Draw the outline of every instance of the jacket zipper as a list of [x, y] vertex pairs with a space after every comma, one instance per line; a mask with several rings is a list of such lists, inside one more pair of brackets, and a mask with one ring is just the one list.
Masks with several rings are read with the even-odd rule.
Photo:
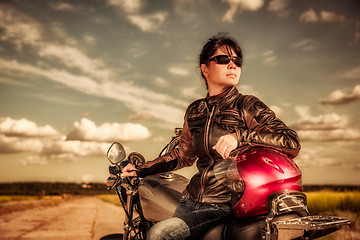
[[216, 106], [213, 106], [212, 110], [208, 119], [205, 125], [204, 138], [204, 147], [205, 151], [208, 156], [210, 160], [210, 163], [204, 170], [201, 177], [201, 187], [198, 198], [198, 202], [202, 202], [203, 195], [205, 190], [205, 176], [207, 175], [210, 168], [213, 165], [214, 161], [214, 160], [210, 153], [209, 146], [209, 136], [210, 126], [215, 110]]

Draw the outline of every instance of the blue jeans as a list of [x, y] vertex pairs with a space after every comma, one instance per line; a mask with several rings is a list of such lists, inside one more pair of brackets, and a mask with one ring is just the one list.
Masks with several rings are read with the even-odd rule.
[[194, 239], [206, 229], [207, 229], [225, 217], [230, 215], [231, 211], [229, 206], [223, 205], [219, 206], [214, 204], [209, 204], [197, 203], [188, 197], [184, 196], [181, 200], [172, 218], [162, 221], [158, 223], [151, 227], [147, 235], [147, 240], [173, 240]]

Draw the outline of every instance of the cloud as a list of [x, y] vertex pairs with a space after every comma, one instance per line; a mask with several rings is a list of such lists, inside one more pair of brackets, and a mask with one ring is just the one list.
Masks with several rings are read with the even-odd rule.
[[100, 156], [104, 156], [110, 144], [105, 142], [92, 141], [67, 140], [64, 138], [57, 141], [51, 141], [45, 142], [42, 149], [41, 154], [47, 156], [60, 156], [64, 154], [67, 154], [79, 157]]
[[300, 15], [300, 19], [299, 17], [300, 22], [343, 22], [347, 20], [345, 16], [334, 12], [325, 11], [321, 11], [320, 14], [317, 14], [312, 8], [309, 9]]
[[149, 120], [153, 118], [151, 115], [147, 114], [143, 114], [139, 113], [140, 114], [131, 114], [127, 116], [127, 119], [134, 121], [145, 120]]
[[233, 22], [233, 19], [236, 13], [237, 12], [242, 13], [240, 12], [247, 11], [256, 11], [260, 9], [264, 4], [264, 1], [262, 0], [222, 0], [225, 2], [229, 5], [229, 9], [228, 10], [223, 17], [222, 21]]
[[[4, 72], [8, 69], [8, 74], [14, 75], [24, 73], [37, 75], [43, 77], [48, 80], [56, 82], [75, 90], [86, 94], [113, 99], [123, 103], [125, 106], [133, 111], [151, 115], [163, 121], [178, 125], [182, 123], [184, 108], [188, 105], [184, 102], [173, 98], [165, 94], [162, 94], [151, 91], [146, 88], [136, 86], [130, 82], [112, 81], [98, 82], [86, 76], [80, 76], [71, 74], [67, 72], [54, 69], [44, 69], [15, 61], [8, 61], [0, 59], [0, 70]], [[168, 116], [165, 119], [164, 116]]]
[[145, 32], [155, 32], [160, 28], [167, 17], [168, 14], [165, 12], [159, 12], [147, 14], [140, 13], [145, 6], [141, 0], [108, 0], [108, 4], [116, 8], [121, 14], [125, 14], [125, 16], [129, 21], [131, 23], [136, 26], [140, 29]]
[[297, 131], [297, 132], [301, 141], [354, 141], [359, 141], [360, 139], [360, 133], [358, 130], [354, 129], [336, 129], [334, 130], [315, 130], [301, 131], [303, 130]]
[[168, 70], [169, 72], [170, 73], [174, 75], [181, 76], [185, 76], [189, 75], [189, 71], [186, 69], [179, 67], [172, 67]]
[[169, 87], [170, 85], [164, 78], [158, 77], [154, 77], [154, 80], [153, 81], [156, 86], [163, 88]]
[[[111, 72], [105, 68], [105, 65], [102, 61], [89, 57], [78, 49], [74, 47], [65, 45], [58, 45], [50, 43], [43, 38], [43, 34], [44, 28], [37, 22], [23, 13], [7, 6], [0, 9], [0, 27], [4, 32], [0, 35], [0, 39], [10, 42], [15, 45], [18, 50], [21, 51], [24, 45], [28, 45], [34, 48], [34, 50], [38, 51], [39, 56], [47, 59], [48, 60], [56, 60], [69, 68], [78, 69], [84, 73], [86, 73], [98, 78], [103, 78], [107, 79], [111, 74]], [[51, 30], [58, 38], [64, 39], [68, 44], [70, 43], [75, 44], [76, 41], [66, 36], [66, 33], [61, 23], [52, 23]], [[87, 36], [88, 42], [93, 40], [89, 40], [89, 36]]]
[[[8, 7], [4, 8], [0, 8], [0, 27], [5, 29], [0, 37], [21, 47], [25, 44], [30, 44], [33, 48], [34, 52], [38, 51], [42, 61], [37, 61], [44, 63], [41, 67], [18, 62], [14, 60], [8, 60], [0, 59], [0, 71], [14, 77], [22, 77], [26, 74], [39, 76], [43, 79], [59, 83], [74, 90], [87, 94], [95, 96], [113, 99], [123, 103], [126, 107], [136, 112], [147, 114], [172, 124], [178, 125], [182, 123], [183, 113], [187, 103], [164, 94], [153, 92], [146, 88], [137, 86], [129, 81], [122, 81], [116, 78], [114, 71], [106, 68], [106, 64], [102, 61], [88, 56], [77, 48], [69, 45], [61, 45], [47, 42], [42, 36], [42, 28], [40, 24], [20, 12]], [[55, 61], [64, 65], [69, 69], [64, 70], [58, 67], [54, 68], [49, 67], [51, 63], [49, 60]], [[58, 33], [64, 35], [62, 39], [68, 39], [65, 32], [60, 25]], [[127, 11], [137, 11], [138, 7], [127, 7]], [[74, 70], [79, 74], [79, 70], [82, 75], [77, 75], [70, 73], [69, 70]], [[124, 1], [119, 1], [119, 3], [130, 4], [130, 2]], [[162, 116], [170, 116], [165, 118]]]
[[288, 16], [289, 12], [287, 9], [290, 3], [290, 0], [273, 0], [269, 2], [268, 9], [269, 11], [274, 12], [279, 16], [281, 17], [285, 17]]
[[59, 132], [52, 127], [48, 125], [43, 126], [39, 126], [35, 123], [26, 119], [19, 119], [19, 120], [6, 117], [5, 118], [1, 117], [0, 120], [0, 134], [2, 134], [6, 136], [11, 136], [34, 137], [48, 137], [59, 136]]
[[360, 41], [360, 20], [358, 20], [357, 22], [356, 20], [355, 32], [354, 30], [354, 35], [353, 39], [349, 42], [349, 46], [356, 46]]
[[91, 45], [93, 45], [97, 42], [96, 41], [95, 37], [94, 37], [90, 35], [84, 35], [83, 39], [84, 39], [85, 42]]
[[341, 90], [339, 89], [334, 91], [328, 96], [324, 99], [320, 99], [320, 103], [325, 104], [338, 105], [351, 103], [360, 100], [360, 86], [358, 83], [352, 90], [348, 91]]
[[285, 110], [280, 107], [275, 105], [272, 105], [268, 107], [276, 114], [276, 116], [281, 118], [281, 117], [285, 115], [286, 111], [285, 113]]
[[27, 137], [11, 136], [10, 137], [3, 134], [0, 134], [0, 153], [4, 154], [24, 152], [41, 152], [43, 147], [43, 143], [44, 139], [30, 138]]
[[76, 12], [79, 10], [79, 7], [72, 4], [59, 1], [50, 2], [49, 6], [54, 9], [59, 11]]
[[316, 116], [312, 116], [307, 112], [305, 112], [304, 117], [290, 125], [291, 127], [298, 131], [297, 132], [301, 141], [329, 141], [327, 142], [336, 141], [358, 141], [360, 138], [360, 132], [356, 129], [349, 128], [349, 122], [347, 118], [334, 113]]
[[279, 62], [277, 62], [277, 58], [273, 50], [270, 50], [263, 53], [263, 58], [262, 62], [267, 65], [275, 65]]
[[143, 7], [142, 0], [108, 0], [108, 4], [115, 7], [119, 10], [129, 14], [136, 13], [138, 13], [141, 9]]
[[147, 15], [129, 15], [128, 18], [130, 21], [132, 23], [143, 31], [146, 32], [154, 32], [159, 29], [165, 20], [167, 16], [167, 13], [163, 12], [157, 12], [159, 13], [155, 13]]
[[309, 9], [303, 13], [301, 14], [300, 18], [300, 22], [317, 22], [319, 19], [316, 13], [313, 9], [309, 8], [311, 9]]
[[310, 148], [305, 146], [300, 152], [296, 159], [295, 159], [297, 164], [298, 164], [301, 169], [306, 169], [316, 167], [323, 167], [338, 166], [342, 163], [339, 163], [337, 158], [333, 156], [333, 155], [327, 148], [320, 146], [322, 147], [317, 147], [313, 146]]
[[346, 18], [345, 16], [334, 12], [322, 11], [321, 10], [320, 17], [321, 15], [320, 19], [324, 22], [343, 22], [347, 19]]
[[182, 94], [181, 95], [187, 98], [196, 99], [200, 98], [204, 95], [201, 94], [201, 91], [199, 91], [198, 87], [184, 87], [186, 88], [182, 88], [178, 91]]
[[307, 39], [302, 39], [290, 45], [292, 46], [289, 46], [293, 49], [299, 49], [305, 51], [311, 51], [315, 49], [315, 44], [314, 40], [306, 38]]
[[20, 12], [15, 10], [11, 7], [5, 4], [0, 4], [0, 29], [2, 29], [0, 36], [1, 40], [9, 41], [16, 46], [17, 51], [21, 51], [24, 45], [31, 45], [38, 44], [42, 38], [42, 28], [40, 24], [39, 24], [31, 18], [24, 14]]
[[[38, 153], [38, 155], [34, 155], [23, 158], [20, 162], [24, 165], [45, 165], [53, 163], [68, 162], [74, 162], [80, 160], [85, 157], [105, 157], [107, 150], [109, 146], [109, 143], [92, 142], [74, 141], [69, 141], [62, 139], [61, 140], [47, 141], [42, 142], [42, 146], [40, 151], [27, 151], [25, 152]], [[19, 151], [22, 149], [16, 149]]]
[[46, 44], [39, 52], [39, 56], [57, 60], [68, 67], [72, 68], [76, 68], [80, 70], [84, 73], [86, 73], [97, 78], [101, 78], [108, 79], [112, 73], [108, 70], [106, 70], [104, 63], [98, 60], [90, 58], [76, 48], [69, 46], [60, 45]]
[[305, 106], [299, 105], [295, 107], [295, 110], [299, 115], [300, 116], [304, 118], [308, 118], [311, 117], [310, 110], [309, 106]]
[[351, 70], [343, 76], [350, 79], [360, 79], [360, 66], [358, 67], [357, 67]]
[[142, 140], [147, 138], [151, 135], [149, 130], [144, 126], [140, 124], [128, 123], [118, 124], [120, 123], [104, 123], [97, 127], [96, 124], [90, 120], [86, 118], [82, 118], [79, 122], [74, 122], [75, 129], [67, 135], [67, 140], [93, 141], [103, 142], [124, 141], [133, 141]]
[[308, 116], [303, 118], [292, 124], [292, 127], [299, 130], [334, 130], [348, 126], [348, 119], [344, 117], [339, 116], [338, 114], [332, 113], [333, 114], [328, 114], [316, 116], [315, 117], [311, 116]]
[[35, 123], [26, 119], [15, 120], [10, 118], [0, 118], [0, 153], [4, 154], [19, 153], [32, 153], [37, 155], [28, 156], [22, 159], [21, 163], [25, 165], [44, 165], [55, 162], [61, 162], [76, 161], [85, 157], [90, 157], [105, 156], [107, 150], [109, 146], [109, 142], [114, 140], [121, 141], [131, 141], [140, 140], [151, 136], [147, 128], [139, 124], [131, 124], [107, 123], [97, 126], [89, 120], [84, 118], [74, 123], [75, 129], [69, 133], [67, 138], [63, 136], [52, 127], [48, 125], [43, 126], [39, 126]]

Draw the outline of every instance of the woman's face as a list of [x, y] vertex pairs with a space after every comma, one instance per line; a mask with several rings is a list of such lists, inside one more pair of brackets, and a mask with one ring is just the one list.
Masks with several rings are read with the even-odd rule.
[[[205, 77], [208, 86], [209, 96], [217, 95], [223, 92], [230, 87], [237, 85], [239, 81], [241, 73], [241, 67], [237, 66], [232, 59], [229, 63], [225, 64], [219, 64], [214, 61], [210, 61], [206, 64], [201, 64], [201, 69]], [[237, 56], [235, 52], [230, 48], [230, 55], [228, 49], [224, 46], [225, 47], [218, 48], [214, 55], [210, 58], [220, 55], [225, 55]]]

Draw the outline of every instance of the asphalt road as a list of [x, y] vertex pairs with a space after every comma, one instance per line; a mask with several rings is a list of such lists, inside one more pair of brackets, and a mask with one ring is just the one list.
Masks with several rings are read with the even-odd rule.
[[1, 216], [0, 221], [0, 240], [45, 240], [67, 240], [71, 239], [82, 240], [97, 240], [107, 235], [122, 232], [123, 214], [122, 208], [103, 201], [94, 197], [85, 197], [68, 200], [57, 206], [47, 207], [39, 207], [15, 212]]

